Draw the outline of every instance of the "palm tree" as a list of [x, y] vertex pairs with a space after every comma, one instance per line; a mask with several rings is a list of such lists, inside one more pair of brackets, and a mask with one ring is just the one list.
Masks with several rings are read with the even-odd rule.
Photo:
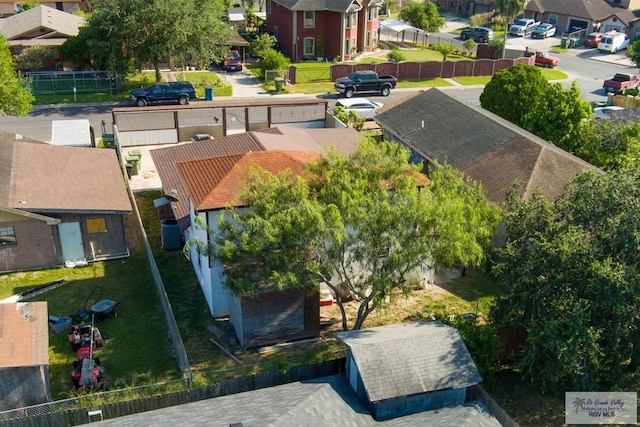
[[504, 40], [501, 57], [504, 58], [505, 54], [506, 45], [508, 34], [508, 29], [509, 25], [515, 18], [517, 16], [523, 12], [525, 6], [529, 0], [495, 0], [494, 5], [496, 9], [505, 20], [505, 27]]

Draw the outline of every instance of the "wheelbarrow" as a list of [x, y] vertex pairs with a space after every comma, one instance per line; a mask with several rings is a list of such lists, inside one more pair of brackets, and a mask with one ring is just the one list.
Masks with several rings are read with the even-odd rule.
[[121, 303], [117, 302], [110, 299], [104, 299], [99, 301], [92, 305], [90, 309], [97, 319], [103, 319], [110, 315], [114, 317], [116, 316], [115, 308]]

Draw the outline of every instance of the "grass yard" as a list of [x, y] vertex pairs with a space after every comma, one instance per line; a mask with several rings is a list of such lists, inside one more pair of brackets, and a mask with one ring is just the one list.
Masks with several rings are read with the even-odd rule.
[[[6, 297], [26, 290], [40, 284], [62, 278], [67, 279], [67, 284], [37, 296], [33, 300], [48, 300], [50, 315], [68, 315], [105, 297], [121, 302], [115, 318], [109, 318], [96, 325], [110, 337], [104, 347], [96, 350], [105, 368], [105, 385], [111, 389], [163, 382], [180, 377], [163, 324], [156, 291], [141, 251], [140, 239], [127, 219], [128, 242], [134, 253], [131, 257], [92, 264], [86, 267], [70, 269], [63, 268], [0, 275], [0, 297]], [[195, 383], [199, 385], [220, 381], [230, 377], [287, 369], [294, 366], [324, 361], [344, 356], [345, 350], [333, 337], [333, 332], [341, 330], [339, 310], [336, 305], [321, 307], [321, 339], [299, 345], [247, 350], [240, 350], [228, 320], [211, 317], [190, 263], [180, 251], [166, 251], [161, 249], [159, 217], [152, 201], [162, 195], [158, 190], [136, 193], [136, 198], [190, 361]], [[492, 278], [478, 271], [470, 271], [467, 276], [437, 285], [428, 285], [427, 289], [417, 290], [406, 297], [399, 293], [393, 296], [389, 307], [371, 314], [365, 323], [367, 327], [427, 319], [436, 314], [453, 314], [476, 313], [482, 321], [486, 321], [490, 305], [498, 290]], [[522, 381], [517, 372], [506, 367], [485, 385], [498, 403], [521, 425], [538, 425], [561, 426], [564, 420], [564, 406], [562, 398], [545, 397]], [[50, 336], [50, 377], [54, 400], [73, 394], [70, 378], [71, 365], [74, 356], [64, 334]], [[349, 302], [345, 305], [349, 319], [353, 321], [357, 307], [357, 302]], [[224, 347], [242, 362], [241, 367], [221, 350], [212, 340]]]
[[[121, 303], [116, 309], [117, 316], [108, 318], [96, 323], [99, 329], [109, 335], [105, 345], [94, 353], [100, 358], [105, 369], [104, 385], [108, 388], [121, 388], [179, 378], [177, 368], [161, 318], [161, 314], [156, 291], [145, 264], [145, 259], [138, 253], [128, 258], [94, 263], [87, 266], [73, 269], [61, 268], [31, 272], [0, 275], [0, 294], [4, 297], [29, 289], [36, 285], [60, 279], [68, 280], [62, 286], [31, 298], [25, 301], [47, 301], [49, 314], [60, 316], [74, 314], [78, 309], [91, 307], [94, 302], [107, 298]], [[49, 349], [51, 390], [53, 399], [69, 397], [73, 392], [70, 374], [75, 355], [67, 341], [66, 333], [50, 335]]]
[[[43, 95], [36, 95], [34, 105], [49, 104], [63, 104], [84, 103], [107, 102], [122, 102], [129, 101], [129, 91], [142, 86], [145, 87], [155, 82], [155, 71], [145, 71], [129, 76], [122, 86], [121, 92], [117, 94], [103, 93], [78, 93], [75, 101], [72, 93], [49, 94]], [[173, 75], [179, 80], [187, 80], [192, 82], [196, 89], [196, 93], [199, 98], [204, 98], [205, 87], [213, 87], [214, 92], [214, 96], [229, 96], [233, 93], [230, 85], [224, 84], [215, 72], [205, 71], [189, 71], [187, 72], [177, 72]]]

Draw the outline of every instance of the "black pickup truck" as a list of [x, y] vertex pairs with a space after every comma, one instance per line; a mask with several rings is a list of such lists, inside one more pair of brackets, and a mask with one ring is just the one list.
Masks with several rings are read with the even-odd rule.
[[177, 101], [180, 105], [184, 105], [188, 104], [190, 99], [197, 99], [194, 86], [189, 81], [178, 81], [180, 82], [159, 83], [155, 83], [146, 88], [137, 89], [130, 91], [130, 98], [135, 104], [142, 107], [150, 103], [162, 101]]
[[355, 93], [372, 92], [379, 92], [384, 96], [388, 96], [392, 88], [395, 88], [397, 83], [397, 78], [390, 75], [379, 76], [375, 71], [358, 71], [347, 77], [337, 79], [334, 86], [339, 93], [344, 94], [347, 98], [351, 98]]

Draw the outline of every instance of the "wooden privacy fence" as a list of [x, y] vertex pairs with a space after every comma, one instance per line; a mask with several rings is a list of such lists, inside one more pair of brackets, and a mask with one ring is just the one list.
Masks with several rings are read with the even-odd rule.
[[326, 72], [321, 65], [311, 71], [299, 69], [294, 65], [289, 66], [289, 79], [291, 84], [308, 82], [333, 81], [339, 78], [348, 76], [356, 71], [369, 70], [374, 71], [381, 75], [394, 75], [400, 80], [411, 80], [433, 78], [471, 77], [484, 76], [491, 76], [499, 70], [521, 64], [534, 65], [535, 57], [520, 57], [497, 59], [485, 58], [473, 60], [449, 61], [405, 62], [395, 63], [389, 62], [374, 64], [348, 64], [344, 63], [331, 65]]
[[[183, 404], [247, 391], [270, 387], [297, 381], [304, 381], [337, 374], [344, 372], [345, 358], [341, 358], [317, 364], [294, 367], [285, 372], [275, 372], [230, 379], [225, 382], [163, 394], [112, 403], [95, 404], [100, 399], [93, 399], [94, 404], [88, 408], [82, 404], [81, 398], [67, 399], [10, 411], [0, 412], [0, 426], [23, 427], [70, 426], [83, 424], [100, 419], [109, 419]], [[112, 392], [101, 393], [103, 401], [109, 401], [109, 394], [126, 393], [128, 390], [116, 390]], [[86, 397], [91, 399], [91, 394]]]

